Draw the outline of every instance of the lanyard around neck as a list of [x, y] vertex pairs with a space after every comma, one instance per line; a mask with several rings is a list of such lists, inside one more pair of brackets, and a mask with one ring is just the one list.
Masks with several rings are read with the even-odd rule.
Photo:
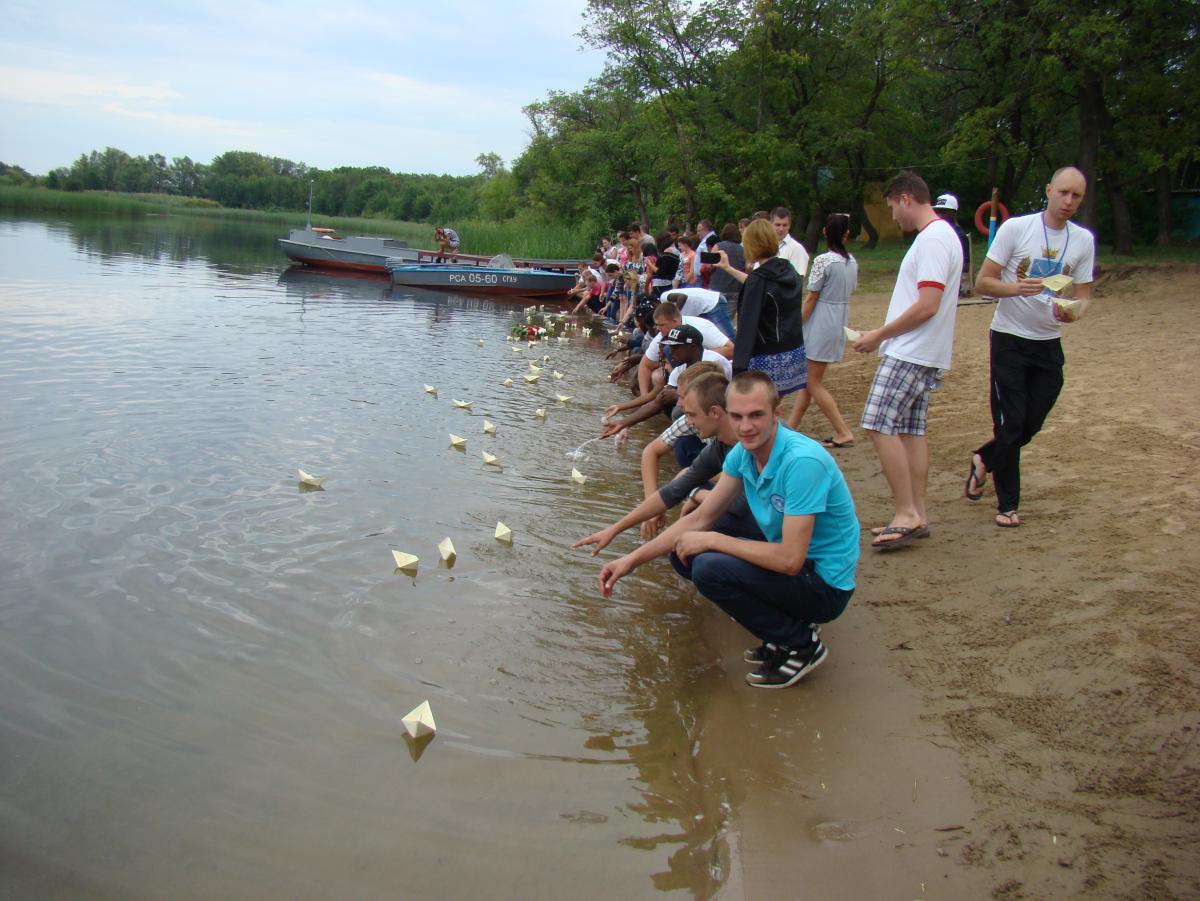
[[[1051, 246], [1043, 213], [1040, 217], [1045, 243], [1043, 250], [1045, 257], [1051, 261], [1059, 260], [1058, 251]], [[1070, 224], [1068, 220], [1064, 227], [1066, 234], [1066, 239], [1063, 246], [1061, 260], [1065, 261], [1067, 250], [1069, 246], [1070, 232]]]

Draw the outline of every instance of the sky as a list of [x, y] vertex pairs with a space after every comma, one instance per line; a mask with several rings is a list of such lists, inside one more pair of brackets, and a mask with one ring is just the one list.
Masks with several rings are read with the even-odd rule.
[[228, 150], [252, 151], [325, 169], [340, 166], [381, 166], [396, 172], [473, 175], [479, 153], [496, 152], [509, 164], [529, 143], [529, 124], [521, 108], [553, 91], [575, 91], [603, 71], [604, 53], [585, 46], [580, 36], [586, 0], [542, 0], [414, 2], [214, 0], [204, 3], [49, 0], [0, 0], [0, 160], [39, 175], [73, 162], [80, 154], [113, 146], [133, 155], [187, 156], [201, 164]]

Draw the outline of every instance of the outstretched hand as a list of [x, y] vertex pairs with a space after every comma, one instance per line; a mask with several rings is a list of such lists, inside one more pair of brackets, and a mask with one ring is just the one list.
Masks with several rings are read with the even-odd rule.
[[606, 423], [598, 436], [598, 440], [602, 440], [610, 437], [628, 428], [628, 424], [622, 420], [615, 420]]
[[606, 563], [602, 569], [598, 578], [599, 586], [603, 597], [611, 598], [613, 588], [619, 579], [630, 572], [632, 568], [628, 563], [626, 557], [622, 557]]
[[577, 549], [593, 543], [595, 546], [589, 554], [594, 557], [611, 542], [614, 537], [610, 529], [605, 529], [581, 539], [573, 544], [571, 547]]

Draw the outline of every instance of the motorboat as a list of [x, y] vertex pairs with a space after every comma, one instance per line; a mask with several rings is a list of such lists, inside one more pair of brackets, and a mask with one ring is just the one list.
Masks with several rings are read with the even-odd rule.
[[506, 254], [489, 259], [486, 265], [461, 265], [454, 263], [409, 264], [397, 259], [391, 267], [392, 281], [396, 285], [462, 293], [516, 296], [521, 297], [560, 297], [564, 299], [576, 283], [576, 275], [566, 272], [517, 266]]
[[[277, 239], [281, 249], [292, 260], [311, 266], [387, 274], [394, 265], [449, 264], [461, 269], [487, 267], [493, 257], [457, 253], [451, 256], [436, 250], [424, 250], [410, 247], [406, 241], [382, 236], [341, 236], [332, 228], [306, 227], [291, 229], [287, 237]], [[580, 260], [514, 259], [511, 264], [516, 268], [573, 274], [578, 271]]]

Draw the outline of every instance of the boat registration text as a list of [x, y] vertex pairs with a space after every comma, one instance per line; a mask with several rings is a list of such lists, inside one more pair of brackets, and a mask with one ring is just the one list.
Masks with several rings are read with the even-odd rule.
[[507, 284], [518, 284], [518, 277], [514, 275], [502, 275], [494, 273], [450, 273], [449, 278], [450, 284], [475, 284], [484, 285]]

